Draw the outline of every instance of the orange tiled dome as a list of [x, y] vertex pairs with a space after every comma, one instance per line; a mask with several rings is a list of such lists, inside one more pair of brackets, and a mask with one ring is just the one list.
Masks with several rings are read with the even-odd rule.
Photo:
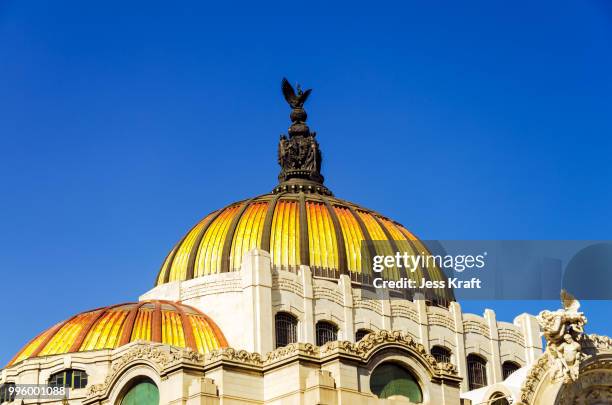
[[81, 313], [46, 330], [26, 345], [11, 361], [8, 367], [29, 358], [104, 349], [113, 349], [133, 341], [140, 340], [163, 343], [180, 347], [188, 347], [203, 353], [222, 347], [227, 347], [227, 342], [222, 332], [209, 317], [192, 307], [169, 301], [145, 301], [136, 303], [126, 303], [97, 309]]

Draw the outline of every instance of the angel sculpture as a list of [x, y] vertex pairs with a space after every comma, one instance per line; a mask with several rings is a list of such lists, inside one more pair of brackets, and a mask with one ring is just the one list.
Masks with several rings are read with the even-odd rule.
[[540, 312], [538, 319], [544, 335], [547, 341], [547, 347], [546, 351], [553, 360], [556, 366], [553, 375], [553, 379], [562, 378], [565, 382], [574, 381], [578, 378], [579, 363], [585, 356], [581, 351], [581, 346], [579, 342], [581, 340], [585, 325], [587, 320], [583, 313], [579, 312], [580, 302], [572, 295], [563, 289], [561, 292], [561, 301], [563, 305], [563, 309], [559, 309], [555, 311], [544, 311]]

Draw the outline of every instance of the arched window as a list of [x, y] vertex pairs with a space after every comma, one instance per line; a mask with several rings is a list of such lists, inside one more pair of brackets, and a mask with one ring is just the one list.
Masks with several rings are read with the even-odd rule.
[[53, 387], [70, 387], [71, 389], [75, 389], [86, 388], [88, 381], [88, 377], [85, 371], [80, 370], [66, 369], [51, 375], [49, 379], [49, 385]]
[[325, 321], [319, 321], [316, 325], [316, 345], [321, 346], [328, 342], [337, 340], [337, 334], [338, 328], [333, 323]]
[[431, 354], [433, 355], [437, 362], [446, 363], [450, 363], [451, 361], [451, 354], [452, 354], [451, 350], [445, 347], [441, 346], [433, 346], [431, 350]]
[[364, 328], [360, 328], [362, 329], [358, 329], [355, 336], [355, 341], [357, 342], [363, 339], [367, 334], [372, 333], [372, 331]]
[[282, 312], [276, 313], [275, 320], [276, 346], [277, 348], [287, 346], [288, 344], [297, 342], [297, 326], [298, 322], [296, 317], [288, 313]]
[[126, 393], [121, 401], [121, 405], [159, 405], [159, 391], [156, 385], [151, 380], [148, 379], [142, 380], [134, 384]]
[[490, 397], [489, 401], [490, 405], [509, 405], [509, 401], [507, 399], [506, 395], [500, 392], [496, 392]]
[[486, 360], [479, 356], [474, 354], [470, 354], [467, 358], [467, 369], [468, 373], [469, 389], [472, 390], [480, 388], [487, 386]]
[[383, 363], [374, 370], [370, 378], [370, 389], [378, 398], [383, 399], [395, 396], [401, 396], [406, 398], [413, 403], [421, 403], [423, 400], [423, 395], [420, 387], [415, 377], [406, 369], [394, 363]]
[[15, 388], [15, 383], [9, 382], [11, 383], [6, 383], [1, 386], [0, 387], [0, 404], [6, 402], [11, 402], [15, 400], [16, 393], [15, 395], [14, 389], [11, 393], [10, 387]]
[[502, 365], [503, 378], [504, 380], [508, 378], [509, 376], [520, 368], [520, 365], [512, 361], [505, 361]]

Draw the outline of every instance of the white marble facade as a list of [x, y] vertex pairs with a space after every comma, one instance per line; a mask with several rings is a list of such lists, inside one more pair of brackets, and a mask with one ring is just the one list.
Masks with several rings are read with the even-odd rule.
[[[19, 403], [115, 404], [130, 380], [145, 375], [159, 387], [161, 404], [237, 404], [261, 404], [398, 405], [411, 403], [404, 398], [378, 399], [370, 390], [369, 377], [378, 365], [390, 361], [404, 365], [416, 378], [422, 391], [424, 404], [472, 404], [489, 400], [490, 395], [502, 393], [509, 398], [520, 398], [522, 386], [542, 358], [542, 341], [537, 318], [527, 314], [518, 315], [512, 323], [497, 321], [494, 310], [486, 310], [483, 316], [463, 313], [459, 303], [454, 302], [447, 308], [427, 305], [425, 301], [382, 298], [370, 299], [344, 275], [338, 280], [313, 278], [309, 267], [303, 265], [297, 273], [272, 270], [269, 253], [254, 249], [246, 255], [241, 271], [210, 275], [187, 281], [163, 284], [142, 295], [141, 300], [155, 299], [177, 301], [196, 307], [213, 319], [224, 333], [230, 347], [206, 355], [157, 343], [134, 342], [113, 350], [102, 350], [28, 359], [1, 372], [0, 383], [11, 382], [22, 384], [45, 383], [51, 374], [63, 368], [74, 367], [86, 371], [89, 376], [88, 388], [73, 391], [70, 400], [42, 402], [27, 400]], [[283, 348], [275, 348], [274, 318], [277, 312], [290, 313], [298, 319], [298, 342]], [[466, 357], [474, 353], [485, 359], [488, 387], [468, 392]], [[338, 327], [338, 341], [317, 347], [315, 343], [315, 323], [321, 320], [332, 322]], [[435, 362], [429, 351], [435, 346], [443, 346], [451, 351], [451, 364]], [[502, 365], [507, 360], [523, 367], [504, 382]], [[357, 329], [366, 329], [373, 332], [358, 343], [354, 341]]]

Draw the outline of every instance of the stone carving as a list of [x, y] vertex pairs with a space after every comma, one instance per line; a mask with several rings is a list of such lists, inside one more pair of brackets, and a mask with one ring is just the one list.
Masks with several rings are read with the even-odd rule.
[[130, 349], [116, 360], [112, 362], [111, 370], [105, 379], [103, 383], [90, 386], [87, 391], [87, 397], [101, 395], [105, 393], [113, 380], [126, 365], [137, 360], [146, 360], [152, 362], [160, 372], [168, 365], [178, 359], [189, 359], [200, 358], [194, 355], [192, 350], [187, 349], [183, 350], [172, 348], [168, 350], [158, 346], [152, 346], [144, 342], [140, 343]]
[[[612, 361], [605, 359], [599, 359], [591, 363], [583, 362], [584, 365], [579, 376], [579, 382], [572, 384], [565, 384], [562, 392], [560, 392], [557, 404], [574, 404], [574, 398], [584, 389], [589, 385], [612, 386]], [[532, 400], [536, 390], [539, 385], [543, 380], [546, 373], [555, 370], [553, 361], [551, 357], [547, 355], [543, 355], [538, 360], [535, 365], [531, 368], [521, 389], [521, 401], [518, 405], [532, 404]], [[608, 337], [594, 334], [583, 335], [581, 342], [582, 350], [587, 351], [593, 356], [604, 353], [610, 353], [612, 350], [612, 339]], [[607, 370], [607, 373], [602, 373], [601, 370]], [[591, 373], [591, 371], [597, 371], [597, 373]]]
[[601, 351], [605, 351], [609, 352], [612, 351], [612, 341], [611, 337], [594, 334], [584, 335], [581, 341], [582, 348], [585, 353], [593, 355]]
[[546, 355], [542, 355], [537, 361], [534, 366], [532, 366], [529, 372], [525, 381], [522, 386], [521, 391], [521, 403], [518, 405], [526, 404], [530, 404], [533, 397], [536, 389], [543, 376], [548, 372], [549, 368], [550, 361], [550, 357]]
[[283, 347], [279, 348], [273, 351], [266, 354], [263, 359], [264, 364], [269, 364], [274, 362], [291, 356], [297, 354], [302, 355], [306, 355], [314, 357], [318, 356], [319, 352], [319, 348], [313, 344], [307, 343], [293, 343]]
[[459, 380], [455, 366], [450, 363], [438, 363], [425, 347], [409, 335], [399, 331], [389, 331], [383, 330], [369, 334], [357, 343], [346, 341], [331, 341], [320, 347], [309, 343], [293, 343], [270, 352], [262, 357], [260, 354], [231, 348], [223, 348], [204, 354], [192, 350], [146, 342], [138, 342], [128, 350], [113, 361], [109, 372], [103, 383], [92, 385], [88, 388], [87, 395], [88, 401], [94, 397], [107, 395], [112, 384], [123, 371], [132, 363], [144, 360], [152, 364], [160, 375], [170, 369], [175, 369], [178, 365], [188, 363], [199, 366], [204, 369], [208, 366], [216, 366], [215, 362], [229, 362], [252, 367], [263, 368], [270, 366], [293, 356], [306, 356], [312, 361], [327, 359], [331, 356], [342, 355], [349, 355], [363, 362], [367, 362], [375, 349], [391, 343], [403, 346], [421, 359], [438, 378], [449, 378], [455, 381]]
[[328, 342], [320, 348], [321, 355], [324, 356], [335, 353], [345, 353], [361, 357], [363, 360], [367, 360], [371, 352], [376, 348], [385, 344], [394, 343], [404, 346], [414, 352], [430, 366], [436, 374], [457, 375], [456, 367], [451, 363], [440, 363], [435, 360], [434, 356], [430, 354], [422, 344], [416, 342], [411, 336], [400, 331], [391, 331], [381, 330], [367, 335], [357, 343], [353, 343], [348, 341], [336, 341]]
[[608, 404], [612, 403], [612, 365], [610, 360], [601, 360], [590, 364], [582, 371], [578, 383], [565, 384], [561, 389], [555, 402], [556, 405], [593, 404]]
[[525, 347], [525, 340], [524, 336], [520, 333], [513, 329], [506, 328], [500, 327], [498, 330], [498, 336], [501, 341], [508, 341], [513, 342], [521, 346]]
[[580, 343], [587, 320], [583, 313], [578, 311], [580, 307], [579, 301], [563, 289], [561, 295], [561, 300], [564, 308], [554, 311], [544, 311], [540, 312], [538, 319], [544, 335], [547, 341], [546, 355], [551, 358], [554, 368], [551, 378], [555, 381], [563, 380], [565, 383], [578, 380], [579, 372], [580, 362], [586, 358]]
[[488, 337], [490, 336], [490, 331], [488, 326], [481, 321], [471, 320], [465, 320], [463, 323], [464, 329], [464, 333], [473, 333]]
[[453, 319], [449, 317], [442, 314], [436, 313], [429, 313], [428, 316], [429, 326], [439, 326], [444, 327], [454, 332], [454, 323]]
[[216, 350], [206, 354], [205, 359], [206, 362], [213, 362], [222, 360], [229, 361], [239, 362], [244, 364], [255, 365], [262, 365], [262, 361], [261, 357], [259, 353], [255, 353], [249, 352], [245, 350], [238, 350], [231, 348], [225, 348]]

